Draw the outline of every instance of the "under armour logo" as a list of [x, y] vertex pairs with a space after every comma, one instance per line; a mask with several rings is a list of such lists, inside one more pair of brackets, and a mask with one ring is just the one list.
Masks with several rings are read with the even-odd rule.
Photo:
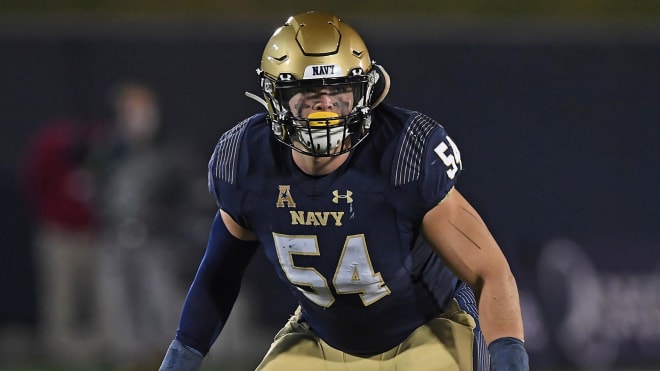
[[334, 197], [333, 196], [332, 202], [335, 203], [339, 203], [339, 199], [346, 199], [347, 204], [348, 203], [352, 203], [353, 202], [352, 195], [352, 191], [348, 190], [347, 190], [345, 195], [339, 194], [339, 190], [334, 190], [332, 193]]

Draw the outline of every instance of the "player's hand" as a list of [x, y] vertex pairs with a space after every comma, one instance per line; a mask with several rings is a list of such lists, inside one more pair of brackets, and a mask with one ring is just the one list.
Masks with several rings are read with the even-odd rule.
[[494, 340], [488, 347], [490, 358], [490, 367], [491, 371], [529, 371], [529, 365], [528, 356], [521, 340], [511, 337], [505, 337]]

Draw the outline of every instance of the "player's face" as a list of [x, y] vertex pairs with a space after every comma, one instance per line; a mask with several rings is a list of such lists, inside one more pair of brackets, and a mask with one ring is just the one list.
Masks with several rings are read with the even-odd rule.
[[354, 98], [352, 88], [344, 85], [345, 86], [328, 86], [306, 89], [295, 94], [288, 102], [289, 108], [295, 117], [306, 118], [313, 112], [332, 112], [340, 116], [348, 115], [354, 106]]

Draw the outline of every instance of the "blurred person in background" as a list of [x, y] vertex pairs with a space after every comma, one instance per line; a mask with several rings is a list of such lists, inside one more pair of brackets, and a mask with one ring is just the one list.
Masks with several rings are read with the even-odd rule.
[[38, 334], [49, 359], [59, 362], [84, 362], [92, 358], [93, 348], [97, 343], [98, 303], [96, 299], [96, 246], [97, 216], [93, 205], [94, 187], [90, 171], [85, 165], [89, 149], [87, 130], [78, 120], [70, 118], [57, 118], [47, 122], [36, 132], [27, 150], [22, 169], [22, 188], [33, 213], [36, 228], [33, 241], [37, 280], [38, 322]]
[[179, 262], [195, 255], [188, 249], [194, 228], [196, 204], [192, 198], [192, 192], [196, 183], [195, 178], [186, 176], [189, 155], [186, 151], [166, 145], [163, 139], [161, 127], [161, 108], [155, 92], [150, 86], [137, 82], [129, 81], [118, 84], [111, 92], [112, 120], [111, 131], [95, 154], [95, 168], [99, 169], [97, 179], [102, 230], [100, 271], [100, 287], [107, 361], [122, 367], [146, 368], [160, 356], [169, 325], [176, 319], [186, 290]]

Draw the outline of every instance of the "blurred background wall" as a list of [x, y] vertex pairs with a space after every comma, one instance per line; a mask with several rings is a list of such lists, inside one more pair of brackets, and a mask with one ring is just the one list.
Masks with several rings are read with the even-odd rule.
[[[135, 80], [147, 84], [158, 94], [164, 142], [184, 146], [193, 159], [188, 167], [195, 181], [206, 176], [206, 162], [220, 133], [262, 107], [244, 96], [244, 91], [258, 92], [256, 72], [266, 38], [291, 14], [311, 9], [331, 11], [345, 19], [362, 34], [374, 59], [388, 70], [393, 80], [389, 103], [420, 110], [440, 121], [462, 149], [465, 170], [458, 187], [474, 202], [508, 256], [519, 283], [531, 362], [534, 369], [660, 369], [660, 195], [660, 3], [653, 1], [487, 1], [431, 2], [418, 0], [311, 3], [300, 1], [246, 1], [232, 5], [222, 1], [5, 1], [0, 6], [0, 219], [0, 367], [21, 364], [49, 364], [49, 358], [38, 351], [39, 303], [33, 236], [37, 222], [25, 198], [21, 178], [29, 145], [43, 124], [56, 117], [74, 117], [89, 128], [112, 119], [109, 93], [117, 82]], [[238, 363], [253, 367], [293, 307], [261, 256], [254, 261], [229, 327], [213, 351], [208, 364]], [[185, 246], [191, 258], [179, 278], [187, 284], [203, 251], [208, 225], [213, 215], [213, 201], [200, 186], [196, 202], [202, 204], [191, 243]]]

